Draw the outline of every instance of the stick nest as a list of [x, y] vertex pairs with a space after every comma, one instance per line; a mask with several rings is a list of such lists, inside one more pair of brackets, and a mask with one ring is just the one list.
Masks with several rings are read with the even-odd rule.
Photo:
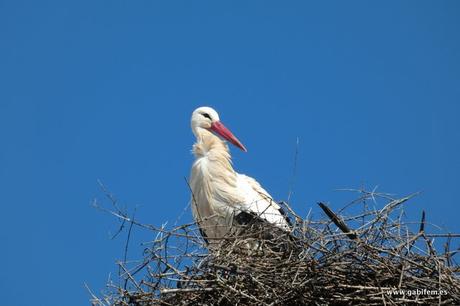
[[318, 203], [325, 214], [318, 220], [314, 220], [310, 214], [302, 219], [286, 206], [293, 228], [292, 233], [284, 233], [266, 224], [249, 224], [225, 238], [206, 244], [199, 234], [199, 229], [195, 223], [178, 226], [170, 229], [143, 224], [119, 210], [113, 201], [114, 209], [103, 209], [114, 215], [122, 221], [122, 228], [129, 228], [126, 252], [132, 227], [140, 227], [149, 230], [155, 238], [146, 244], [142, 260], [129, 262], [125, 259], [119, 262], [119, 278], [117, 282], [110, 281], [101, 298], [93, 295], [92, 305], [409, 305], [428, 304], [445, 305], [460, 304], [460, 268], [456, 260], [459, 234], [430, 234], [426, 232], [425, 213], [419, 222], [405, 222], [401, 205], [412, 197], [399, 198], [357, 189], [360, 197], [335, 213], [326, 204]]

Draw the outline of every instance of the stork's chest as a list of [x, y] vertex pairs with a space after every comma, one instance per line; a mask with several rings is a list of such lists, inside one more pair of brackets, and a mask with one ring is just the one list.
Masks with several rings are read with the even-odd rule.
[[193, 192], [197, 194], [200, 193], [205, 192], [209, 194], [211, 188], [212, 180], [212, 175], [213, 177], [212, 170], [213, 166], [208, 157], [209, 156], [203, 155], [205, 156], [198, 157], [194, 162], [191, 170], [190, 183]]
[[201, 179], [206, 179], [208, 175], [209, 177], [210, 171], [210, 162], [208, 156], [205, 155], [196, 159], [192, 167], [192, 177], [195, 176], [200, 178]]

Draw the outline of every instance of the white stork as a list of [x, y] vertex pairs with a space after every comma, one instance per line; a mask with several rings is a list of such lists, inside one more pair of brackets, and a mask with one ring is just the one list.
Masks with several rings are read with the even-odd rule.
[[223, 237], [227, 234], [236, 220], [241, 224], [247, 223], [249, 218], [254, 217], [272, 224], [285, 231], [290, 231], [289, 223], [281, 208], [256, 180], [245, 175], [237, 173], [232, 166], [230, 153], [225, 141], [226, 140], [247, 153], [245, 146], [220, 122], [218, 113], [210, 107], [199, 107], [193, 113], [191, 119], [191, 127], [197, 141], [193, 146], [193, 152], [195, 159], [191, 170], [190, 185], [192, 193], [191, 203], [193, 215], [199, 226], [205, 240]]

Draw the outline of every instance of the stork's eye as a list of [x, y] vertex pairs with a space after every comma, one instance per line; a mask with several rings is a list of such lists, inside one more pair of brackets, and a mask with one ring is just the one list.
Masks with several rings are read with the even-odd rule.
[[202, 114], [204, 117], [209, 119], [212, 120], [210, 115], [206, 113], [202, 113]]

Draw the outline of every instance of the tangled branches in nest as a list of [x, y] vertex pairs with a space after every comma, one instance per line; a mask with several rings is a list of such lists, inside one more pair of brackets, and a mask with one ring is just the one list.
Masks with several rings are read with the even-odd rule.
[[[319, 203], [326, 216], [317, 222], [310, 217], [303, 220], [289, 209], [289, 214], [293, 223], [293, 233], [273, 235], [268, 240], [263, 233], [277, 231], [268, 225], [251, 225], [238, 233], [206, 245], [200, 236], [196, 224], [186, 224], [169, 230], [139, 223], [119, 211], [109, 211], [128, 224], [143, 227], [155, 233], [155, 238], [144, 252], [144, 259], [135, 263], [120, 262], [120, 284], [109, 283], [108, 290], [103, 297], [93, 296], [93, 305], [398, 305], [427, 304], [448, 305], [460, 303], [460, 267], [456, 261], [457, 253], [460, 249], [450, 250], [454, 239], [460, 236], [452, 234], [430, 234], [425, 231], [425, 215], [417, 224], [404, 222], [401, 206], [412, 196], [397, 199], [388, 195], [359, 190], [361, 196], [336, 214], [327, 205]], [[386, 202], [380, 209], [370, 206], [368, 201], [378, 196]], [[361, 203], [358, 213], [348, 214], [346, 210]], [[443, 247], [436, 247], [439, 238], [445, 240]], [[257, 240], [257, 248], [252, 247]]]

